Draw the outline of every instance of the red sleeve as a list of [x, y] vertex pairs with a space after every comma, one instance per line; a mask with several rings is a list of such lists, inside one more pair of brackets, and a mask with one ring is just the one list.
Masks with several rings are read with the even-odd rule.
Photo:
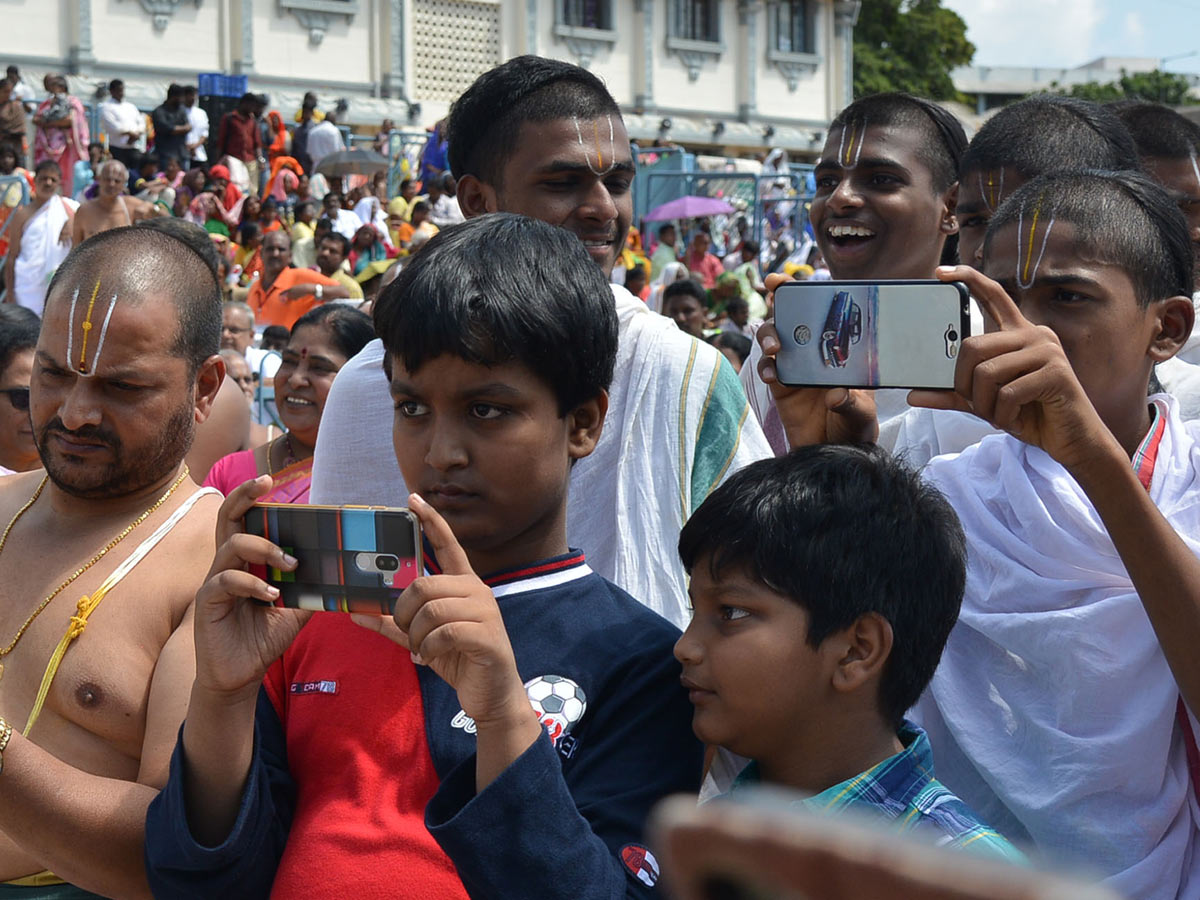
[[221, 119], [219, 126], [216, 146], [218, 157], [225, 154], [225, 148], [228, 134], [229, 122], [229, 113], [226, 113]]

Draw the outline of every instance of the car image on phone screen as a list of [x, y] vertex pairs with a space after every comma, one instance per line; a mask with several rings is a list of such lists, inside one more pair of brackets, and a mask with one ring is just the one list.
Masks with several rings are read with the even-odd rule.
[[788, 282], [775, 291], [775, 323], [782, 346], [775, 360], [780, 383], [796, 386], [823, 386], [952, 389], [955, 365], [962, 340], [970, 334], [969, 301], [965, 285], [935, 281], [921, 282]]

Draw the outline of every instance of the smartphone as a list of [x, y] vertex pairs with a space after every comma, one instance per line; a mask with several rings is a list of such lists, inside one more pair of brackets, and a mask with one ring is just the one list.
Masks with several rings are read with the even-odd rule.
[[280, 606], [309, 610], [392, 615], [397, 597], [422, 573], [420, 522], [408, 509], [394, 508], [258, 503], [244, 515], [245, 532], [267, 538], [298, 560], [298, 566], [292, 573], [265, 566], [252, 566], [250, 571], [280, 590]]
[[955, 366], [962, 340], [970, 335], [969, 294], [963, 283], [931, 281], [818, 281], [785, 283], [775, 290], [775, 323], [781, 344], [775, 363], [780, 383], [793, 386], [835, 386], [865, 388], [953, 389]]

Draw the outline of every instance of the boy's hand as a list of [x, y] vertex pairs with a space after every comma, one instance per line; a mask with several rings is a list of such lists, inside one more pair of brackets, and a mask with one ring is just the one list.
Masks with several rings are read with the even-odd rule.
[[1075, 374], [1056, 335], [1050, 328], [1031, 324], [1000, 285], [968, 266], [940, 267], [935, 274], [943, 281], [962, 281], [990, 319], [998, 325], [1000, 330], [964, 339], [956, 366], [954, 391], [911, 391], [909, 405], [970, 412], [1025, 442], [1042, 449], [1071, 472], [1108, 444], [1116, 446], [1116, 440], [1099, 416]]
[[257, 498], [271, 489], [271, 477], [265, 475], [240, 486], [228, 495], [219, 512], [217, 528], [218, 549], [207, 580], [197, 594], [195, 604], [196, 686], [214, 694], [241, 700], [254, 697], [269, 666], [283, 654], [312, 613], [270, 606], [279, 596], [278, 590], [247, 571], [248, 564], [261, 564], [287, 571], [295, 569], [296, 561], [267, 539], [244, 533], [242, 519]]
[[464, 552], [444, 518], [417, 494], [410, 494], [409, 506], [421, 521], [423, 531], [432, 546], [444, 574], [419, 577], [398, 598], [393, 619], [355, 614], [354, 622], [385, 635], [410, 650], [416, 663], [429, 666], [456, 691], [464, 712], [475, 720], [479, 732], [491, 726], [528, 728], [530, 721], [540, 729], [519, 675], [512, 650], [496, 600], [490, 589], [474, 572]]
[[[842, 388], [800, 388], [783, 385], [778, 379], [774, 356], [782, 348], [773, 320], [763, 324], [755, 335], [764, 354], [758, 363], [758, 375], [770, 387], [790, 446], [794, 447], [825, 443], [845, 443], [874, 442], [878, 436], [878, 423], [873, 395], [871, 391]], [[771, 274], [765, 280], [768, 306], [773, 310], [775, 290], [782, 284], [793, 280], [789, 275]]]

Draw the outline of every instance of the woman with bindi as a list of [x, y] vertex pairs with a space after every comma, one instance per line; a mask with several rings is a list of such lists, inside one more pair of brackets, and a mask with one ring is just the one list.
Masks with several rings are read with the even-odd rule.
[[295, 323], [274, 379], [275, 402], [284, 430], [278, 437], [256, 448], [231, 454], [217, 461], [203, 483], [227, 494], [244, 482], [265, 474], [273, 478], [272, 489], [260, 499], [265, 502], [288, 503], [307, 503], [311, 481], [313, 453], [326, 400], [337, 372], [375, 336], [370, 318], [355, 308], [344, 304], [330, 303], [312, 309]]

